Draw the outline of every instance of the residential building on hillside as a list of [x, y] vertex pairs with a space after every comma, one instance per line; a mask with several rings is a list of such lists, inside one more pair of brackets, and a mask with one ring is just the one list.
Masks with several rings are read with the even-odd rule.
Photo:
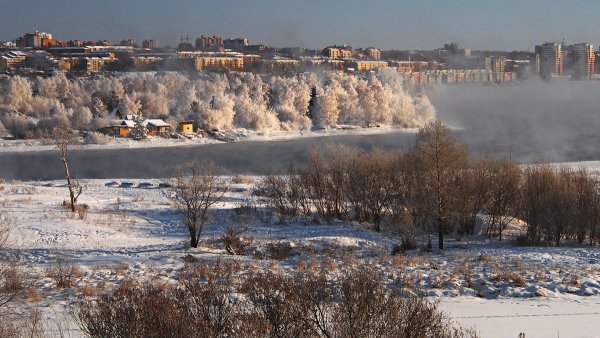
[[26, 62], [27, 54], [17, 50], [13, 50], [5, 53], [0, 56], [0, 70], [5, 71], [8, 69], [14, 69], [21, 68], [26, 66]]
[[375, 70], [381, 68], [388, 67], [388, 62], [386, 61], [373, 61], [361, 60], [357, 60], [349, 63], [348, 66], [358, 72], [365, 71]]

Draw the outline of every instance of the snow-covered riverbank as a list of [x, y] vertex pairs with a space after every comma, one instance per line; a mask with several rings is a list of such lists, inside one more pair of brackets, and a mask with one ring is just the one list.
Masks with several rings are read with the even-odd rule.
[[[303, 131], [280, 131], [268, 133], [264, 133], [242, 129], [236, 129], [230, 133], [236, 140], [232, 142], [259, 141], [281, 141], [315, 137], [365, 135], [372, 135], [396, 133], [404, 133], [413, 134], [417, 132], [417, 129], [409, 128], [403, 128], [392, 126], [384, 126], [368, 128], [364, 128], [349, 126], [347, 128], [341, 127], [337, 129], [327, 129]], [[158, 137], [149, 137], [147, 140], [137, 141], [126, 138], [112, 138], [107, 144], [80, 144], [77, 149], [87, 150], [100, 149], [133, 149], [177, 147], [196, 146], [206, 144], [218, 144], [224, 142], [213, 138], [207, 137], [201, 137], [170, 139]], [[54, 146], [42, 140], [0, 140], [0, 153], [5, 152], [34, 152], [55, 150]]]
[[[449, 239], [446, 251], [429, 253], [417, 251], [398, 256], [392, 255], [392, 249], [400, 240], [391, 228], [376, 234], [369, 225], [350, 222], [316, 223], [304, 219], [289, 220], [283, 223], [261, 211], [260, 202], [251, 192], [252, 184], [258, 177], [248, 177], [249, 183], [235, 184], [222, 203], [217, 205], [211, 222], [202, 236], [201, 248], [189, 249], [185, 229], [181, 226], [176, 214], [159, 189], [160, 180], [89, 180], [80, 201], [90, 207], [85, 218], [66, 212], [60, 205], [67, 193], [63, 181], [35, 182], [5, 182], [1, 184], [0, 203], [3, 209], [17, 223], [11, 234], [11, 244], [4, 254], [18, 261], [29, 273], [36, 297], [31, 296], [33, 302], [52, 323], [72, 304], [79, 293], [96, 294], [126, 279], [168, 282], [175, 280], [180, 269], [190, 257], [206, 261], [232, 260], [249, 270], [279, 270], [284, 273], [307, 268], [327, 268], [329, 278], [335, 279], [339, 272], [366, 266], [373, 267], [384, 275], [388, 283], [401, 286], [409, 292], [426, 294], [433, 300], [440, 300], [443, 308], [455, 321], [468, 326], [476, 325], [485, 337], [517, 337], [519, 332], [525, 332], [528, 338], [555, 336], [557, 332], [563, 337], [593, 337], [598, 335], [597, 321], [600, 313], [600, 251], [597, 247], [559, 248], [538, 248], [516, 247], [509, 241], [500, 242], [481, 236]], [[221, 241], [221, 234], [229, 227], [245, 227], [244, 235], [254, 238], [246, 255], [230, 256]], [[77, 269], [72, 288], [59, 288], [48, 274], [48, 269], [55, 266], [57, 257], [68, 257]], [[289, 252], [281, 257], [272, 256], [269, 246], [273, 244], [289, 246]], [[513, 235], [518, 234], [520, 225], [516, 224], [509, 230]]]

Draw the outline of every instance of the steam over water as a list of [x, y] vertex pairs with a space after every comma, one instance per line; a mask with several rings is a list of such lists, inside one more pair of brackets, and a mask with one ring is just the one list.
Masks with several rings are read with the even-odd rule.
[[[528, 84], [496, 87], [472, 86], [452, 86], [440, 87], [429, 94], [441, 120], [454, 128], [457, 139], [467, 145], [471, 152], [497, 157], [508, 156], [511, 152], [513, 158], [523, 162], [529, 162], [541, 160], [564, 161], [600, 160], [600, 83], [592, 82], [529, 83]], [[174, 148], [77, 151], [72, 152], [72, 166], [76, 176], [80, 178], [145, 178], [166, 176], [169, 168], [192, 159], [210, 159], [225, 167], [230, 174], [264, 174], [287, 168], [289, 163], [300, 164], [311, 149], [339, 143], [366, 149], [398, 150], [414, 145], [415, 135], [411, 133], [396, 133], [383, 135], [319, 137], [285, 141], [261, 142], [241, 142], [237, 143]], [[61, 164], [56, 153], [52, 152], [0, 153], [0, 177], [8, 179], [60, 179], [62, 175]]]
[[431, 99], [438, 112], [438, 117], [447, 124], [462, 129], [456, 133], [458, 139], [469, 147], [472, 152], [479, 154], [488, 154], [494, 156], [508, 156], [512, 149], [512, 156], [523, 163], [542, 160], [561, 161], [600, 160], [600, 82], [587, 82], [555, 81], [551, 83], [536, 82], [519, 85], [497, 87], [485, 86], [451, 86], [443, 87], [431, 94]]

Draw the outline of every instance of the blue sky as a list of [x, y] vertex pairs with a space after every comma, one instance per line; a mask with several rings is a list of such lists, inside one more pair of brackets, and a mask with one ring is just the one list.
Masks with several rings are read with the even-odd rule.
[[320, 48], [330, 44], [349, 44], [355, 46], [374, 46], [386, 49], [431, 49], [441, 46], [444, 42], [459, 41], [463, 46], [475, 49], [532, 50], [535, 44], [547, 41], [589, 42], [597, 46], [600, 42], [600, 2], [596, 0], [563, 1], [549, 0], [417, 0], [409, 1], [391, 0], [179, 0], [0, 0], [0, 40], [8, 40], [37, 29], [53, 33], [57, 39], [109, 39], [117, 42], [126, 37], [132, 37], [139, 41], [146, 38], [157, 38], [164, 44], [176, 45], [181, 35], [189, 35], [191, 39], [202, 34], [215, 34], [225, 37], [248, 37], [252, 43], [264, 43], [276, 46], [300, 46]]

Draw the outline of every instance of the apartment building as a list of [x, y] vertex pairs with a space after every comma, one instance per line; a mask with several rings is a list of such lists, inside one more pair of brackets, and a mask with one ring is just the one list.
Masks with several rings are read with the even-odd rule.
[[504, 72], [505, 71], [505, 67], [507, 60], [507, 58], [503, 56], [487, 56], [489, 57], [485, 57], [485, 69], [493, 72], [496, 73]]
[[537, 64], [537, 68], [538, 72], [542, 78], [549, 78], [555, 75], [563, 75], [564, 69], [564, 60], [563, 45], [560, 43], [546, 43], [535, 47], [535, 51]]
[[354, 50], [353, 50], [351, 46], [343, 45], [345, 46], [331, 46], [327, 47], [324, 49], [322, 54], [327, 57], [335, 59], [348, 59], [352, 58], [356, 54]]
[[215, 35], [211, 37], [204, 35], [202, 35], [195, 40], [195, 46], [197, 50], [206, 51], [223, 51], [223, 39], [220, 37]]
[[43, 48], [45, 41], [46, 45], [52, 44], [52, 41], [57, 41], [52, 39], [52, 34], [44, 32], [36, 31], [33, 33], [27, 33], [23, 36], [16, 39], [16, 43], [18, 47], [23, 48]]
[[375, 70], [381, 68], [388, 67], [388, 62], [386, 61], [371, 61], [361, 60], [357, 60], [349, 63], [348, 66], [358, 72], [365, 71]]
[[8, 69], [14, 69], [21, 68], [26, 66], [26, 62], [27, 54], [20, 51], [10, 51], [5, 53], [0, 56], [0, 70], [5, 71]]
[[150, 39], [148, 40], [143, 40], [142, 45], [143, 48], [150, 49], [156, 49], [160, 47], [159, 41], [158, 40]]
[[115, 59], [110, 57], [85, 57], [82, 61], [83, 66], [85, 71], [93, 72], [97, 72], [103, 70], [106, 66], [107, 65], [115, 61]]
[[572, 74], [575, 79], [580, 79], [589, 78], [595, 74], [595, 54], [594, 49], [592, 44], [586, 43], [573, 44], [575, 45], [570, 46], [570, 63], [572, 67]]
[[197, 71], [210, 70], [215, 70], [220, 69], [232, 71], [239, 71], [243, 69], [244, 65], [244, 61], [243, 56], [204, 56], [196, 58], [195, 63], [196, 69]]
[[223, 45], [224, 49], [228, 50], [237, 51], [239, 52], [244, 51], [247, 46], [249, 46], [249, 40], [246, 38], [236, 38], [234, 39], [227, 39], [223, 40]]

